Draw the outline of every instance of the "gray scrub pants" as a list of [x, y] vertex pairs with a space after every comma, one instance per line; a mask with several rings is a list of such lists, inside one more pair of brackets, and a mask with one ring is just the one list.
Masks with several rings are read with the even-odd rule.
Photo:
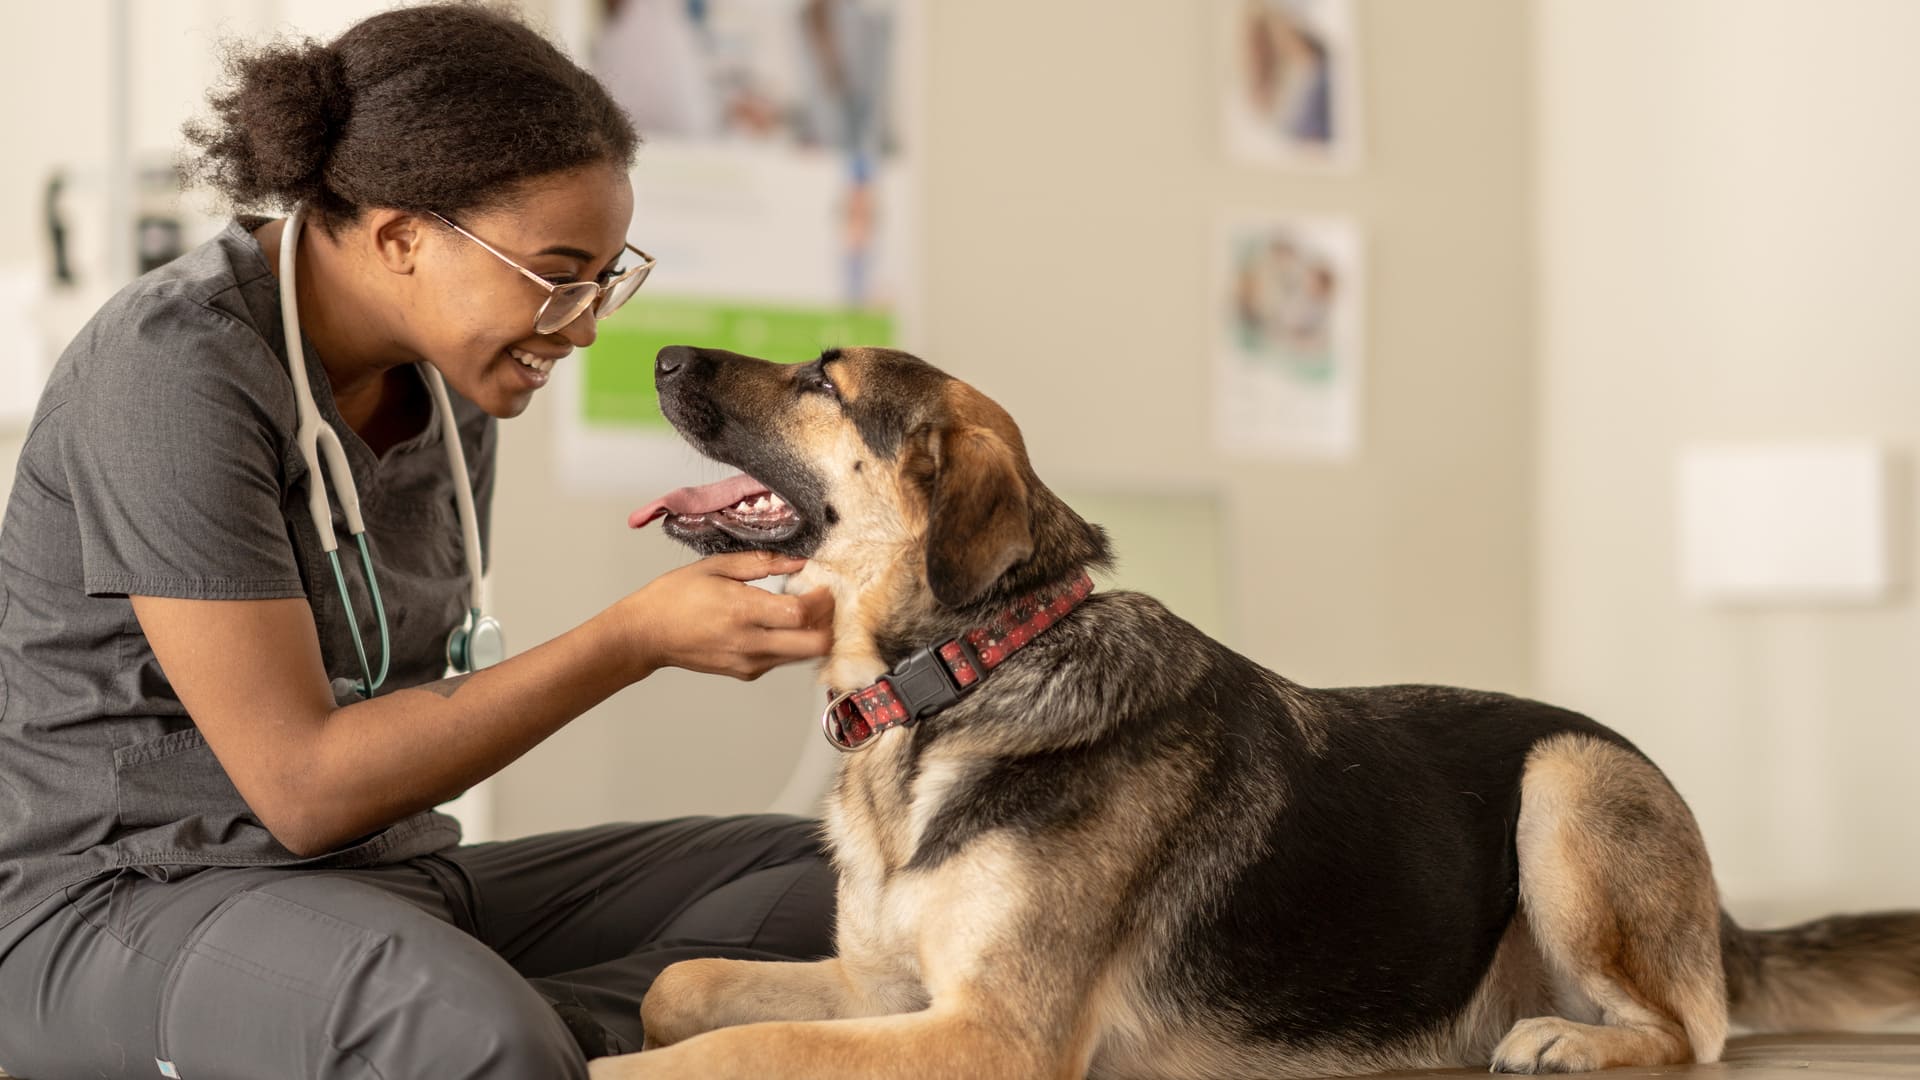
[[27, 1080], [177, 1076], [189, 1080], [585, 1078], [586, 1043], [603, 1028], [608, 1052], [640, 1049], [640, 998], [665, 965], [687, 958], [810, 959], [830, 954], [834, 878], [816, 842], [816, 823], [787, 817], [754, 816], [609, 826], [455, 849], [388, 867], [348, 870], [210, 868], [164, 884], [132, 870], [72, 887], [0, 961], [0, 1066]]

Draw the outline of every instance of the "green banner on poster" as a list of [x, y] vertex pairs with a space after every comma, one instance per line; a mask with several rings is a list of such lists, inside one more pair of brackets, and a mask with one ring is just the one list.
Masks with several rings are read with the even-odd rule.
[[676, 344], [716, 348], [781, 362], [805, 362], [830, 347], [891, 346], [895, 340], [894, 316], [888, 311], [839, 307], [789, 306], [706, 300], [666, 296], [640, 296], [600, 328], [595, 344], [583, 353], [585, 392], [581, 417], [589, 425], [664, 429], [666, 422], [659, 410], [653, 377], [654, 357], [661, 348]]

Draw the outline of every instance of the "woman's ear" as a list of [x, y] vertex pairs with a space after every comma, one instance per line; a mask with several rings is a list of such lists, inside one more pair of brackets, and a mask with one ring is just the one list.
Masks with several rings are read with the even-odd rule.
[[926, 552], [927, 582], [937, 601], [949, 607], [962, 607], [978, 599], [1011, 567], [1033, 554], [1032, 515], [1028, 488], [1022, 476], [1018, 455], [997, 433], [980, 426], [948, 428], [936, 436], [937, 463], [932, 482]]
[[355, 227], [366, 239], [371, 253], [378, 263], [391, 273], [409, 275], [414, 272], [422, 245], [427, 239], [429, 231], [420, 216], [391, 208], [365, 211], [362, 219]]

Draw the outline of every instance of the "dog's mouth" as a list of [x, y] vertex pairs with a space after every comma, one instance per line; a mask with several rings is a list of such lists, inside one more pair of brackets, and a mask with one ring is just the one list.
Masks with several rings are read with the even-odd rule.
[[641, 528], [664, 516], [663, 531], [676, 540], [698, 546], [700, 541], [720, 533], [752, 546], [769, 545], [789, 540], [799, 533], [807, 522], [789, 501], [765, 484], [743, 473], [714, 483], [677, 489], [633, 512], [629, 519], [630, 528]]

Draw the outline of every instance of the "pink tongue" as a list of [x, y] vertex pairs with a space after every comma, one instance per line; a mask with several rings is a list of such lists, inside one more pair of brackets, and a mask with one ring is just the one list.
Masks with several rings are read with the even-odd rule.
[[749, 476], [740, 474], [728, 479], [709, 484], [675, 490], [633, 512], [629, 518], [629, 528], [640, 528], [667, 514], [690, 515], [709, 513], [727, 508], [750, 496], [768, 493], [768, 487]]

